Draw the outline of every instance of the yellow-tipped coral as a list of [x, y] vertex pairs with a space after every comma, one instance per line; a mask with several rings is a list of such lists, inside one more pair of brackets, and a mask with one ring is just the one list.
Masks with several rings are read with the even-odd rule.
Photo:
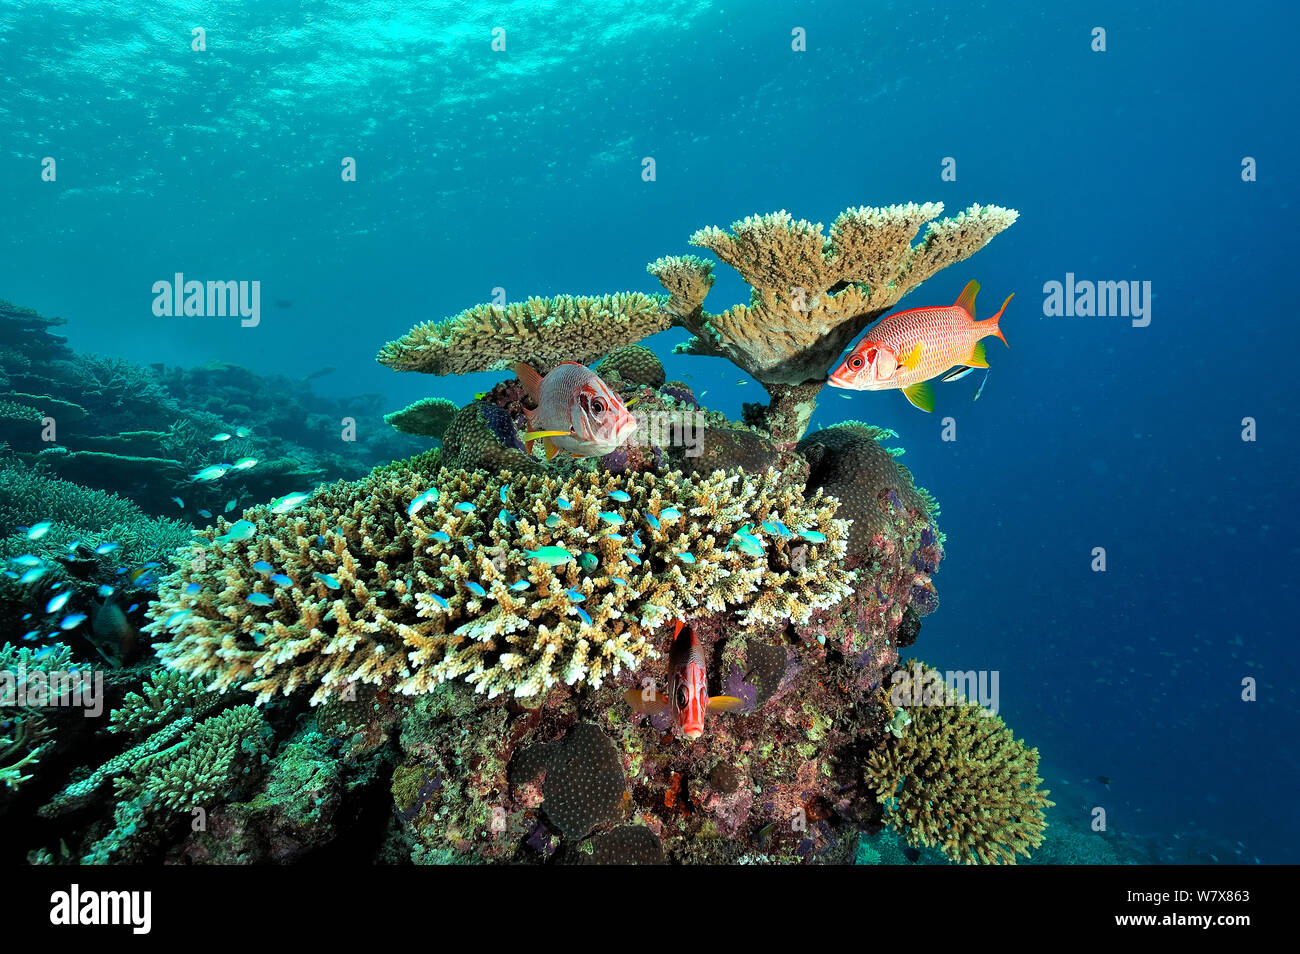
[[726, 357], [765, 384], [794, 385], [821, 380], [848, 343], [919, 284], [944, 267], [969, 257], [1017, 219], [1018, 212], [994, 206], [974, 206], [954, 218], [932, 222], [920, 244], [910, 244], [921, 225], [943, 213], [943, 203], [906, 204], [882, 208], [860, 207], [841, 213], [825, 236], [822, 225], [795, 219], [785, 211], [747, 218], [734, 224], [730, 233], [711, 226], [693, 234], [691, 244], [707, 248], [738, 271], [752, 287], [751, 301], [711, 316], [700, 305], [712, 282], [708, 264], [692, 256], [660, 259], [648, 268], [671, 293], [669, 308], [696, 337], [678, 349], [684, 352]]
[[943, 685], [943, 674], [910, 661], [908, 665], [917, 703], [897, 710], [885, 748], [868, 756], [866, 774], [886, 812], [886, 823], [905, 836], [910, 844], [936, 847], [951, 860], [964, 864], [987, 863], [1015, 864], [1017, 855], [1026, 855], [1041, 844], [1046, 826], [1043, 810], [1053, 805], [1038, 773], [1038, 751], [1017, 740], [1000, 717], [987, 714], [981, 706], [967, 702]]
[[420, 323], [403, 337], [384, 346], [377, 361], [393, 369], [444, 375], [507, 369], [516, 361], [529, 362], [542, 373], [567, 360], [589, 363], [620, 346], [632, 344], [673, 325], [673, 318], [658, 299], [639, 293], [622, 293], [593, 297], [563, 295], [552, 298], [536, 297], [503, 305], [477, 305], [445, 321]]
[[[258, 507], [243, 514], [255, 529], [250, 538], [215, 542], [161, 583], [148, 631], [171, 638], [158, 649], [165, 664], [225, 689], [238, 686], [257, 693], [259, 701], [310, 686], [318, 703], [353, 683], [384, 685], [407, 694], [431, 692], [443, 680], [463, 679], [489, 695], [536, 696], [559, 682], [592, 684], [655, 655], [659, 629], [675, 618], [729, 611], [742, 627], [806, 618], [847, 596], [851, 574], [842, 567], [849, 527], [834, 517], [837, 501], [817, 494], [808, 500], [775, 473], [715, 472], [705, 477], [645, 474], [621, 476], [580, 471], [566, 477], [423, 468], [384, 467], [362, 481], [324, 487], [299, 509], [280, 515]], [[791, 536], [752, 529], [765, 523], [789, 529]], [[223, 523], [202, 533], [213, 539], [229, 528]], [[735, 538], [747, 525], [760, 540]], [[274, 567], [272, 574], [253, 568], [262, 560]]]

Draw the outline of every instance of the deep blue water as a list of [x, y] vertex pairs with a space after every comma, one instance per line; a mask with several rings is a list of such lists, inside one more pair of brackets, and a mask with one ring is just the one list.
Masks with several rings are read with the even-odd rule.
[[[827, 224], [846, 206], [941, 200], [952, 215], [976, 201], [1018, 208], [1021, 220], [973, 258], [938, 274], [902, 304], [950, 304], [971, 277], [982, 282], [985, 314], [1014, 290], [983, 397], [971, 404], [976, 378], [941, 387], [939, 411], [926, 416], [895, 393], [824, 394], [813, 426], [853, 417], [897, 430], [917, 479], [940, 498], [949, 551], [936, 581], [943, 606], [927, 620], [916, 653], [944, 669], [998, 669], [1004, 718], [1040, 752], [1053, 797], [1076, 818], [1103, 804], [1111, 829], [1167, 841], [1169, 860], [1300, 862], [1300, 823], [1293, 810], [1297, 770], [1296, 541], [1295, 270], [1296, 8], [1289, 4], [986, 3], [982, 4], [693, 2], [343, 3], [9, 2], [0, 10], [0, 297], [64, 318], [74, 348], [187, 366], [217, 359], [295, 375], [337, 366], [318, 386], [334, 394], [381, 391], [395, 408], [428, 393], [464, 400], [502, 375], [453, 380], [390, 372], [372, 361], [380, 346], [421, 320], [445, 317], [505, 289], [508, 296], [660, 290], [644, 264], [683, 251], [695, 229], [777, 209]], [[151, 285], [180, 271], [194, 278], [261, 280], [263, 322], [153, 317]], [[1077, 279], [1151, 282], [1151, 319], [1044, 316], [1044, 283]], [[724, 360], [668, 356], [683, 331], [650, 342], [716, 408], [736, 417], [759, 386]], [[724, 265], [706, 306], [717, 312], [747, 293]], [[340, 181], [342, 157], [357, 158], [359, 181]], [[207, 51], [189, 49], [193, 26], [207, 28]], [[1240, 701], [1244, 678], [1258, 680], [1258, 702]], [[1107, 572], [1090, 570], [1093, 547], [1106, 548]], [[940, 180], [942, 158], [957, 159], [957, 181]], [[44, 156], [56, 158], [57, 182], [40, 180]], [[807, 29], [807, 51], [791, 51], [793, 27]], [[956, 419], [957, 441], [941, 441], [942, 417]], [[1243, 157], [1257, 160], [1258, 181], [1242, 181]], [[1106, 52], [1090, 49], [1093, 27], [1106, 29]], [[641, 180], [644, 156], [655, 157], [657, 181]], [[1257, 420], [1258, 440], [1241, 440], [1244, 417]], [[506, 29], [506, 51], [491, 50], [493, 27]]]

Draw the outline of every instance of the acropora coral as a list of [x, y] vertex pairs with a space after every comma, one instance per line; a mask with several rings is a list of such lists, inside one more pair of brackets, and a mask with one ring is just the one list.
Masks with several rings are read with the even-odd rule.
[[[1001, 719], [943, 686], [943, 674], [911, 662], [906, 667], [916, 688], [915, 703], [903, 707], [910, 718], [866, 761], [866, 774], [886, 812], [886, 824], [905, 835], [910, 844], [936, 847], [952, 860], [961, 863], [1015, 863], [1018, 854], [1026, 856], [1042, 842], [1045, 826], [1044, 810], [1052, 804], [1038, 774], [1038, 751], [1019, 742]], [[921, 695], [933, 685], [932, 698]]]
[[[256, 693], [259, 701], [309, 687], [318, 703], [354, 683], [384, 685], [406, 694], [425, 693], [446, 679], [463, 678], [488, 695], [535, 696], [558, 682], [594, 684], [656, 654], [651, 636], [671, 618], [730, 612], [741, 626], [799, 620], [847, 595], [849, 575], [840, 565], [849, 528], [834, 518], [835, 502], [782, 483], [775, 473], [721, 472], [693, 478], [676, 473], [616, 476], [579, 470], [567, 478], [515, 475], [513, 480], [481, 472], [417, 467], [384, 469], [365, 481], [322, 488], [300, 509], [279, 515], [261, 506], [242, 515], [256, 529], [244, 540], [210, 544], [162, 583], [148, 631], [169, 641], [158, 648], [166, 664], [224, 688], [240, 687]], [[730, 544], [738, 530], [777, 520], [794, 535], [765, 534], [765, 552], [755, 557]], [[264, 560], [292, 582], [278, 584], [252, 565]], [[231, 525], [223, 521], [200, 535], [212, 542]]]

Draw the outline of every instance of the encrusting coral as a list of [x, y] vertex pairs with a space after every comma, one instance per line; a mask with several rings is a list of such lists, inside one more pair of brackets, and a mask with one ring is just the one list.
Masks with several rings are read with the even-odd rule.
[[857, 421], [845, 421], [806, 435], [795, 448], [810, 464], [809, 488], [822, 490], [841, 501], [840, 516], [853, 521], [848, 542], [848, 553], [864, 553], [874, 535], [890, 531], [897, 524], [888, 518], [881, 500], [892, 492], [898, 497], [900, 506], [932, 519], [938, 517], [938, 507], [928, 492], [915, 486], [911, 470], [897, 461], [903, 450], [884, 446], [883, 441], [899, 436], [894, 432]]
[[[245, 538], [216, 543], [162, 582], [148, 631], [171, 639], [158, 649], [165, 663], [224, 689], [239, 686], [257, 693], [259, 701], [309, 686], [317, 703], [355, 683], [383, 684], [405, 694], [427, 693], [443, 680], [463, 678], [484, 693], [532, 697], [560, 682], [594, 684], [655, 654], [652, 635], [668, 621], [708, 613], [732, 613], [742, 627], [804, 618], [847, 595], [850, 575], [841, 565], [848, 528], [834, 517], [835, 501], [786, 485], [773, 473], [719, 472], [691, 479], [677, 473], [616, 476], [579, 470], [567, 478], [516, 475], [513, 483], [489, 473], [390, 467], [361, 482], [324, 487], [301, 509], [279, 515], [258, 507], [244, 513]], [[763, 524], [783, 526], [792, 536], [758, 530], [746, 550], [734, 544], [734, 534]], [[201, 533], [211, 539], [230, 531], [223, 525]], [[253, 565], [268, 562], [280, 581]]]
[[1012, 863], [1041, 844], [1046, 826], [1043, 810], [1052, 804], [1038, 774], [1038, 752], [1017, 740], [1001, 718], [987, 713], [979, 704], [967, 702], [943, 684], [943, 674], [910, 661], [902, 710], [911, 718], [867, 760], [866, 773], [886, 811], [886, 824], [904, 834], [911, 844], [937, 847], [951, 860], [962, 863]]
[[649, 348], [639, 345], [629, 345], [614, 350], [598, 363], [596, 371], [603, 375], [612, 372], [618, 374], [622, 381], [632, 384], [643, 385], [653, 388], [661, 388], [666, 382], [665, 370], [658, 356]]
[[566, 361], [592, 362], [618, 346], [631, 344], [670, 327], [673, 319], [656, 298], [639, 293], [620, 293], [596, 297], [570, 296], [535, 298], [503, 305], [478, 305], [442, 322], [426, 322], [414, 328], [403, 337], [384, 346], [378, 357], [379, 362], [396, 370], [425, 372], [442, 375], [506, 369], [516, 361], [529, 361], [542, 373]]

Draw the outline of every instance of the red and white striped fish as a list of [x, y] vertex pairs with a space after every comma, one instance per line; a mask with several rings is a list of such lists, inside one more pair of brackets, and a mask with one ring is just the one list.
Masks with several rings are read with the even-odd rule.
[[624, 403], [594, 371], [576, 362], [565, 362], [543, 377], [528, 364], [518, 363], [513, 367], [535, 409], [527, 412], [528, 430], [524, 435], [530, 453], [533, 440], [544, 439], [548, 460], [562, 451], [581, 458], [603, 456], [621, 447], [636, 429], [636, 422]]
[[975, 320], [975, 298], [980, 285], [972, 279], [953, 305], [911, 309], [886, 317], [874, 326], [829, 377], [828, 383], [835, 387], [854, 390], [877, 390], [900, 389], [914, 406], [928, 412], [934, 409], [934, 395], [928, 381], [936, 376], [948, 381], [965, 375], [972, 368], [988, 368], [982, 338], [995, 335], [1007, 344], [998, 323], [1012, 295], [1008, 297], [996, 315], [984, 321]]
[[688, 739], [698, 739], [703, 733], [706, 712], [723, 712], [738, 711], [744, 708], [745, 702], [736, 696], [708, 696], [706, 664], [703, 648], [691, 628], [679, 620], [675, 623], [674, 638], [669, 654], [668, 665], [669, 693], [667, 698], [652, 688], [645, 690], [628, 690], [624, 698], [635, 711], [649, 715], [670, 714], [677, 731]]

